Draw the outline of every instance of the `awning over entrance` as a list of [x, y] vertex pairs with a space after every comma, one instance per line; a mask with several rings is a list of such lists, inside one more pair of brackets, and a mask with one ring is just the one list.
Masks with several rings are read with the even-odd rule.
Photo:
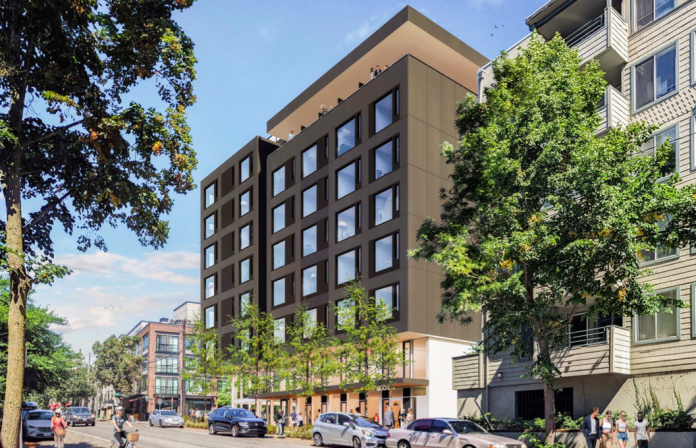
[[[427, 387], [429, 385], [429, 381], [424, 379], [400, 378], [394, 381], [391, 386], [392, 389], [401, 388]], [[286, 399], [295, 398], [303, 391], [299, 390], [294, 390], [292, 391], [283, 391], [261, 394], [257, 395], [259, 399]], [[339, 385], [330, 386], [317, 394], [326, 395], [334, 394], [349, 393], [359, 387], [359, 384], [352, 384], [342, 389]]]

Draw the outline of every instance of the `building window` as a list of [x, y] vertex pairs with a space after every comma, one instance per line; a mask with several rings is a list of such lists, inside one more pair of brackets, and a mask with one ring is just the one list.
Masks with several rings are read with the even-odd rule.
[[678, 63], [677, 54], [677, 45], [675, 44], [662, 51], [633, 66], [634, 108], [634, 112], [647, 106], [655, 101], [672, 93], [677, 91], [678, 87], [677, 82]]
[[303, 296], [308, 296], [317, 292], [317, 288], [318, 282], [317, 278], [318, 274], [318, 270], [316, 265], [310, 267], [303, 270], [302, 275], [302, 286]]
[[361, 205], [357, 204], [341, 212], [337, 213], [336, 221], [337, 225], [337, 242], [339, 242], [356, 235], [356, 229], [360, 227], [361, 216]]
[[317, 192], [318, 190], [317, 185], [313, 185], [313, 186], [307, 189], [302, 192], [302, 200], [303, 218], [317, 211]]
[[216, 323], [216, 309], [215, 305], [212, 306], [205, 309], [205, 322], [206, 328], [214, 328]]
[[303, 246], [302, 255], [303, 257], [307, 256], [313, 253], [317, 252], [317, 224], [306, 229], [302, 233], [302, 248]]
[[273, 306], [276, 307], [284, 304], [286, 300], [285, 296], [286, 290], [286, 280], [283, 276], [283, 278], [277, 280], [273, 282]]
[[285, 207], [285, 203], [273, 208], [273, 234], [281, 230], [286, 227]]
[[273, 197], [279, 194], [285, 190], [286, 183], [286, 179], [285, 166], [284, 166], [273, 172]]
[[340, 285], [350, 281], [356, 277], [356, 273], [359, 274], [361, 270], [360, 261], [360, 256], [361, 252], [360, 248], [357, 248], [337, 256], [337, 284]]
[[252, 224], [250, 223], [240, 229], [239, 233], [240, 237], [240, 251], [250, 246], [252, 241]]
[[385, 143], [374, 150], [374, 168], [375, 166], [374, 178], [378, 179], [391, 172], [392, 172], [395, 166], [399, 161], [399, 144], [400, 140], [397, 136], [396, 138]]
[[178, 358], [173, 356], [166, 356], [156, 355], [156, 373], [170, 374], [174, 374], [178, 373]]
[[377, 272], [394, 267], [396, 261], [399, 257], [398, 253], [399, 243], [399, 232], [385, 237], [375, 241], [374, 244], [374, 260], [375, 272]]
[[274, 337], [277, 343], [284, 343], [286, 340], [286, 335], [285, 326], [286, 328], [285, 318], [275, 319], [274, 328]]
[[150, 335], [146, 334], [143, 336], [142, 343], [142, 353], [145, 354], [149, 349], [149, 336]]
[[676, 0], [634, 0], [635, 22], [635, 30], [638, 31], [675, 8]]
[[214, 275], [207, 277], [205, 280], [205, 298], [207, 299], [215, 295], [216, 291], [216, 280], [215, 275]]
[[337, 146], [337, 157], [340, 156], [356, 146], [361, 136], [361, 117], [359, 113], [358, 115], [340, 127], [336, 130]]
[[216, 230], [216, 214], [212, 214], [205, 219], [205, 238], [208, 238], [215, 234]]
[[212, 246], [208, 246], [205, 250], [205, 269], [207, 269], [215, 265], [216, 261], [216, 246], [214, 245], [210, 245]]
[[[303, 330], [303, 334], [304, 338], [309, 338], [311, 335], [311, 331], [317, 326], [318, 322], [318, 308], [314, 308], [306, 311], [306, 317], [305, 326]], [[322, 396], [322, 402], [324, 397]]]
[[340, 170], [337, 171], [337, 200], [355, 191], [358, 185], [361, 181], [361, 163], [359, 159]]
[[242, 316], [246, 313], [248, 309], [251, 304], [251, 292], [247, 292], [240, 295], [240, 315], [243, 315]]
[[399, 310], [399, 285], [397, 284], [375, 290], [374, 296], [377, 303], [383, 304], [385, 308], [385, 318], [390, 319], [394, 317], [396, 312]]
[[317, 144], [302, 152], [302, 178], [306, 177], [317, 170]]
[[664, 177], [673, 173], [677, 170], [678, 164], [678, 127], [676, 124], [668, 128], [660, 131], [655, 134], [642, 145], [640, 154], [646, 156], [655, 157], [658, 149], [661, 145], [668, 141], [671, 148], [670, 154], [666, 162], [662, 167], [661, 172]]
[[241, 194], [240, 197], [240, 217], [245, 215], [250, 212], [251, 208], [251, 190], [247, 190], [247, 191]]
[[[673, 245], [662, 243], [658, 243], [654, 249], [650, 250], [641, 250], [640, 261], [642, 263], [646, 263], [673, 258], [678, 255], [678, 248]], [[665, 218], [657, 222], [658, 229], [661, 231], [665, 231], [670, 221], [671, 217], [665, 217]]]
[[[680, 308], [670, 306], [668, 311], [661, 311], [654, 314], [656, 315], [634, 315], [635, 329], [635, 342], [639, 343], [656, 342], [674, 340], [680, 338]], [[671, 288], [671, 289], [657, 291], [655, 292], [665, 298], [678, 300], [680, 297], [679, 287]]]
[[212, 183], [212, 184], [208, 186], [205, 190], [205, 208], [207, 208], [214, 204], [216, 200], [216, 183]]
[[242, 183], [248, 179], [250, 179], [249, 178], [251, 174], [251, 156], [247, 157], [241, 161], [240, 166], [240, 183]]
[[[390, 93], [375, 103], [374, 108], [374, 132], [377, 133], [393, 123], [395, 106], [394, 101], [394, 95]], [[398, 96], [398, 88], [396, 92]]]
[[240, 264], [240, 283], [244, 283], [250, 280], [251, 278], [251, 258], [247, 258], [247, 259], [241, 261]]
[[[178, 353], [178, 336], [170, 335], [156, 335], [156, 351], [159, 352]], [[210, 307], [214, 309], [214, 306]]]
[[374, 204], [375, 218], [374, 225], [376, 226], [393, 219], [395, 211], [398, 211], [399, 191], [399, 185], [391, 187], [379, 193], [374, 196]]
[[158, 377], [155, 378], [156, 382], [155, 393], [158, 395], [178, 395], [178, 378]]
[[[515, 392], [515, 399], [516, 419], [525, 420], [533, 420], [537, 418], [543, 418], [544, 414], [544, 395], [543, 390], [518, 391]], [[569, 415], [573, 415], [573, 388], [565, 388], [554, 392], [556, 409], [557, 413], [561, 413]]]
[[274, 245], [273, 246], [273, 269], [277, 269], [281, 267], [285, 266], [286, 260], [286, 255], [285, 240], [284, 240]]

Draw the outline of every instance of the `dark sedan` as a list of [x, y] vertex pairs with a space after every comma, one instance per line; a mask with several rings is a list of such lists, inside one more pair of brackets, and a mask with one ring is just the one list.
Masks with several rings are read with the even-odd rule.
[[267, 426], [265, 422], [246, 409], [227, 407], [223, 407], [217, 409], [211, 413], [208, 420], [209, 432], [212, 435], [223, 432], [229, 433], [234, 437], [241, 435], [247, 435], [260, 437], [264, 437], [267, 432]]
[[95, 426], [95, 420], [90, 411], [87, 407], [69, 407], [65, 410], [64, 417], [68, 425], [73, 426], [80, 424], [87, 426], [92, 425], [90, 426]]

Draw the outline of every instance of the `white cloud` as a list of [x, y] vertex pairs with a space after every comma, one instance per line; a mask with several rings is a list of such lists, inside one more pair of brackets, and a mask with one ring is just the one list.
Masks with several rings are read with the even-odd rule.
[[373, 15], [363, 22], [356, 28], [345, 35], [343, 40], [344, 44], [354, 44], [362, 42], [382, 25], [399, 11], [404, 8], [407, 4], [400, 3], [393, 7], [383, 11], [382, 13]]
[[195, 252], [178, 251], [170, 252], [156, 251], [158, 252], [146, 253], [145, 256], [149, 263], [154, 263], [170, 269], [200, 269], [200, 261], [199, 254]]

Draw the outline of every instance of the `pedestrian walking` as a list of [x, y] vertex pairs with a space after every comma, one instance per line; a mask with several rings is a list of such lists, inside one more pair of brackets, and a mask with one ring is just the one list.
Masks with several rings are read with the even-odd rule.
[[265, 422], [267, 423], [268, 422], [267, 418], [267, 414], [265, 410], [262, 410], [261, 415], [261, 419]]
[[195, 414], [196, 420], [197, 424], [198, 423], [202, 422], [202, 414], [200, 409], [197, 409]]
[[612, 411], [607, 411], [604, 417], [601, 422], [601, 435], [600, 448], [611, 448], [613, 438], [614, 422], [612, 418]]
[[299, 413], [297, 416], [297, 423], [298, 427], [303, 427], [304, 424], [303, 419], [302, 413]]
[[582, 428], [583, 435], [585, 436], [586, 442], [588, 448], [595, 448], [599, 435], [599, 422], [597, 416], [599, 413], [599, 407], [593, 407], [591, 415], [585, 417], [583, 421]]
[[281, 409], [276, 416], [276, 434], [280, 436], [284, 436], [285, 417], [282, 409]]
[[391, 408], [391, 406], [388, 406], [387, 409], [384, 414], [384, 425], [389, 431], [394, 425], [394, 414]]
[[295, 409], [293, 409], [289, 416], [290, 418], [289, 425], [291, 429], [296, 426], [296, 421], [297, 415], [295, 411]]
[[403, 408], [400, 410], [399, 417], [399, 424], [400, 428], [405, 428], [406, 424], [406, 412], [405, 408]]
[[644, 419], [643, 413], [639, 412], [637, 415], [637, 421], [635, 421], [633, 425], [634, 431], [634, 440], [636, 443], [637, 448], [648, 448], [650, 441], [650, 436], [649, 423], [647, 419]]
[[620, 448], [625, 448], [628, 441], [628, 424], [626, 420], [626, 415], [625, 411], [621, 411], [620, 418], [616, 422], [615, 426], [616, 430], [615, 435], [616, 433], [615, 440]]
[[409, 424], [414, 421], [415, 415], [414, 417], [413, 409], [409, 407], [408, 412], [406, 418], [406, 423]]

